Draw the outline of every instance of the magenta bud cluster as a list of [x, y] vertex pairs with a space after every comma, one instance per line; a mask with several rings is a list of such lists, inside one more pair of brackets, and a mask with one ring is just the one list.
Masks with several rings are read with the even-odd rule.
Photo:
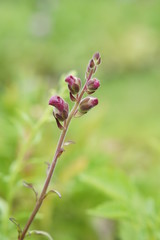
[[[84, 86], [81, 90], [81, 79], [72, 75], [68, 75], [65, 79], [65, 81], [68, 85], [69, 93], [71, 101], [77, 102], [75, 104], [75, 111], [72, 110], [70, 113], [73, 116], [80, 116], [87, 113], [87, 112], [98, 104], [98, 99], [94, 97], [89, 96], [82, 99], [83, 94], [92, 94], [100, 87], [100, 83], [98, 79], [96, 78], [92, 78], [93, 75], [96, 71], [98, 66], [101, 62], [101, 58], [99, 53], [95, 53], [92, 58], [89, 62], [86, 73], [85, 78], [86, 76], [86, 81]], [[67, 102], [59, 96], [52, 96], [49, 101], [49, 105], [53, 106], [54, 107], [53, 111], [53, 115], [56, 119], [57, 125], [60, 129], [64, 129], [67, 123], [67, 121], [69, 114], [69, 107]], [[62, 126], [61, 122], [65, 122]]]
[[100, 66], [101, 61], [101, 57], [99, 53], [98, 52], [94, 54], [93, 57], [89, 62], [88, 66], [87, 67], [86, 74], [86, 78], [87, 78], [91, 75], [89, 74], [94, 74], [96, 71], [99, 64]]

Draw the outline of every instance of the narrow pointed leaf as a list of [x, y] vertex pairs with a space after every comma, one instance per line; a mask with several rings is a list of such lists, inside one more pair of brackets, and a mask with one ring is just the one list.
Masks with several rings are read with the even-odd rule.
[[71, 140], [70, 140], [66, 142], [65, 141], [64, 146], [67, 146], [71, 144], [75, 144], [75, 142]]
[[128, 202], [132, 199], [133, 199], [134, 194], [137, 190], [130, 180], [124, 172], [115, 168], [111, 167], [104, 168], [103, 166], [97, 168], [89, 170], [85, 173], [81, 175], [81, 180], [86, 183], [92, 186], [106, 195], [106, 196], [111, 198], [115, 200], [122, 200], [126, 202]]
[[37, 230], [31, 230], [33, 231], [29, 231], [29, 233], [25, 236], [27, 237], [33, 235], [40, 235], [45, 236], [48, 240], [52, 240], [54, 239], [50, 236], [51, 235], [46, 232]]
[[14, 224], [15, 224], [18, 232], [18, 238], [22, 232], [22, 230], [20, 226], [20, 225], [15, 218], [9, 218], [10, 221]]
[[127, 205], [124, 203], [120, 201], [108, 201], [110, 202], [106, 202], [92, 209], [88, 210], [88, 214], [99, 217], [110, 219], [125, 219], [130, 217], [130, 212]]
[[45, 194], [44, 199], [47, 197], [48, 197], [48, 195], [55, 193], [60, 197], [58, 198], [61, 198], [61, 194], [56, 190], [52, 189], [54, 190], [51, 190], [47, 193]]
[[34, 187], [31, 183], [26, 183], [28, 182], [23, 181], [24, 186], [30, 189], [34, 192], [36, 198], [36, 202], [38, 197], [38, 192], [36, 191]]

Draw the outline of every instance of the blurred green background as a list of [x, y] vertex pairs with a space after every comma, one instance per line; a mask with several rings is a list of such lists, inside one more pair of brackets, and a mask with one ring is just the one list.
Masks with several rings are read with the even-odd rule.
[[[48, 107], [48, 101], [52, 94], [57, 93], [69, 100], [64, 81], [66, 75], [71, 71], [76, 71], [79, 78], [84, 79], [85, 70], [89, 60], [96, 51], [101, 52], [102, 62], [96, 74], [97, 78], [101, 80], [101, 88], [93, 95], [99, 97], [99, 105], [93, 110], [81, 118], [73, 120], [67, 136], [67, 140], [73, 140], [77, 144], [66, 147], [66, 151], [59, 160], [50, 188], [58, 190], [62, 196], [61, 200], [55, 195], [47, 197], [31, 228], [47, 231], [52, 235], [54, 239], [67, 240], [154, 240], [160, 239], [160, 144], [160, 25], [160, 2], [155, 0], [83, 0], [79, 1], [69, 0], [25, 0], [21, 1], [1, 0], [0, 5], [0, 126], [1, 130], [0, 145], [0, 240], [12, 240], [17, 239], [16, 227], [9, 221], [9, 217], [14, 217], [23, 227], [32, 211], [35, 201], [33, 193], [23, 186], [23, 181], [32, 182], [39, 192], [46, 176], [46, 166], [44, 162], [51, 161], [53, 156], [60, 132], [52, 116], [52, 109]], [[31, 236], [30, 239], [46, 239], [40, 236]]]

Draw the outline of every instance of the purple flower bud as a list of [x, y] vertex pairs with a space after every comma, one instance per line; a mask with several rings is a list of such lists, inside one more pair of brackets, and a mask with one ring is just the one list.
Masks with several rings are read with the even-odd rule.
[[95, 65], [94, 60], [92, 58], [89, 63], [89, 67], [90, 69], [94, 69]]
[[100, 65], [101, 63], [101, 57], [100, 57], [97, 62], [97, 65]]
[[65, 103], [65, 102], [61, 97], [57, 96], [52, 96], [49, 101], [49, 105], [51, 105], [58, 109], [60, 111], [62, 111], [64, 109]]
[[96, 67], [95, 63], [93, 59], [91, 59], [87, 67], [86, 74], [86, 79], [88, 79], [90, 75], [91, 71], [92, 73], [92, 74], [96, 72]]
[[79, 109], [80, 113], [84, 114], [86, 113], [91, 109], [98, 104], [98, 99], [93, 97], [87, 97], [83, 99], [82, 99], [80, 103]]
[[95, 64], [98, 65], [101, 63], [101, 58], [99, 53], [98, 52], [94, 54], [93, 57]]
[[95, 90], [97, 90], [99, 88], [100, 84], [99, 80], [95, 78], [94, 79], [90, 79], [87, 83], [86, 88], [87, 93], [90, 94], [95, 92]]
[[93, 58], [96, 62], [100, 57], [100, 56], [99, 52], [96, 52], [93, 56]]
[[49, 101], [49, 105], [51, 105], [55, 107], [54, 111], [53, 112], [54, 117], [60, 121], [62, 121], [66, 120], [68, 116], [68, 112], [69, 110], [68, 105], [61, 97], [57, 96], [52, 96]]
[[78, 93], [81, 87], [81, 80], [78, 78], [71, 75], [70, 75], [65, 79], [65, 83], [66, 81], [68, 83], [68, 87], [70, 91], [73, 95]]

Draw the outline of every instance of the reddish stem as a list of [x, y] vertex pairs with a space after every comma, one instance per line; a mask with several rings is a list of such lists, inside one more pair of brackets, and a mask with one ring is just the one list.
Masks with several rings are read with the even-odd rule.
[[[42, 204], [49, 185], [55, 168], [59, 154], [61, 151], [66, 134], [71, 120], [78, 108], [80, 102], [84, 93], [86, 88], [86, 84], [85, 84], [78, 98], [69, 115], [65, 123], [65, 126], [60, 136], [57, 146], [55, 154], [46, 179], [41, 193], [40, 196], [37, 201], [35, 207], [30, 216], [22, 232], [20, 237], [18, 237], [18, 240], [22, 240], [24, 239], [29, 228], [34, 219]], [[91, 71], [87, 80], [88, 81], [91, 77], [93, 72]]]

